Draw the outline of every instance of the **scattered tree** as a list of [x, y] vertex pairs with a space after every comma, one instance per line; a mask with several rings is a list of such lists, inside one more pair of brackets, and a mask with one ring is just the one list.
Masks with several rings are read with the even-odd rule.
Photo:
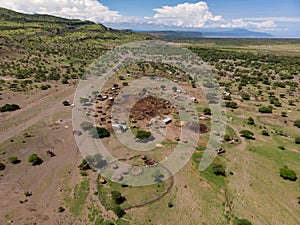
[[24, 195], [27, 197], [32, 196], [32, 192], [27, 191], [23, 193], [25, 194]]
[[98, 138], [102, 139], [103, 138], [110, 137], [110, 133], [109, 132], [106, 128], [100, 127], [93, 127], [90, 131], [90, 135], [94, 138]]
[[13, 156], [11, 157], [9, 157], [8, 160], [10, 163], [14, 164], [18, 164], [22, 161], [17, 158], [18, 157]]
[[259, 112], [264, 113], [272, 113], [272, 108], [270, 107], [262, 106], [259, 108]]
[[204, 108], [203, 111], [204, 115], [211, 115], [211, 109], [209, 108]]
[[137, 138], [141, 140], [145, 140], [151, 137], [151, 132], [146, 131], [142, 130], [138, 130], [136, 135], [136, 139]]
[[170, 202], [168, 202], [168, 207], [171, 208], [175, 205], [174, 204]]
[[4, 164], [0, 162], [0, 171], [4, 170], [5, 168], [5, 164]]
[[111, 208], [114, 213], [120, 218], [124, 215], [125, 215], [125, 211], [118, 205], [113, 205]]
[[114, 202], [115, 203], [119, 205], [123, 203], [126, 199], [124, 196], [122, 196], [120, 192], [116, 191], [112, 191], [111, 194], [112, 199]]
[[252, 225], [252, 223], [246, 219], [237, 219], [235, 223], [235, 225]]
[[36, 154], [33, 154], [29, 156], [28, 161], [34, 166], [42, 164], [43, 160]]
[[119, 76], [119, 78], [118, 76], [119, 80], [125, 80], [124, 76]]
[[79, 166], [78, 165], [79, 170], [84, 171], [91, 169], [90, 165], [88, 163], [84, 158]]
[[226, 141], [227, 142], [231, 141], [231, 137], [227, 134], [225, 134], [223, 138], [225, 142]]
[[266, 130], [262, 130], [262, 135], [267, 136], [269, 136], [269, 132]]
[[287, 113], [285, 112], [281, 112], [281, 117], [287, 117]]
[[279, 169], [280, 171], [280, 176], [284, 179], [292, 181], [296, 181], [297, 179], [297, 177], [295, 171], [292, 170], [287, 168], [281, 168]]
[[244, 92], [244, 93], [241, 94], [242, 99], [245, 100], [250, 100], [250, 94]]
[[223, 165], [219, 164], [214, 164], [212, 165], [213, 173], [216, 175], [226, 176], [225, 169]]
[[238, 108], [238, 106], [236, 102], [226, 102], [225, 105], [226, 107], [234, 109]]
[[254, 119], [251, 117], [249, 117], [248, 120], [247, 124], [248, 123], [250, 125], [255, 125]]
[[254, 139], [254, 133], [248, 130], [243, 130], [241, 131], [240, 132], [241, 136], [247, 139]]
[[19, 110], [20, 108], [21, 107], [15, 104], [5, 104], [4, 106], [0, 107], [0, 112], [5, 112]]
[[65, 208], [64, 208], [60, 206], [58, 209], [58, 213], [59, 212], [61, 213], [65, 211]]
[[61, 103], [65, 106], [70, 106], [70, 105], [69, 101], [66, 100]]
[[294, 123], [294, 127], [295, 126], [299, 128], [300, 128], [300, 120], [296, 120]]

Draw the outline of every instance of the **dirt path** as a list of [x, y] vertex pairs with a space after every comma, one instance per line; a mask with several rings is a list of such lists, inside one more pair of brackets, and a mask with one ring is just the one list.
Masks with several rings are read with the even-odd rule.
[[[19, 124], [18, 125], [14, 127], [10, 128], [6, 130], [1, 130], [0, 137], [0, 143], [19, 134], [23, 131], [32, 126], [41, 120], [56, 112], [58, 108], [62, 106], [62, 101], [66, 99], [72, 99], [75, 89], [74, 87], [70, 87], [58, 93], [63, 96], [55, 100], [54, 104], [52, 104], [51, 99], [48, 103], [47, 101], [52, 96], [47, 96], [29, 105], [22, 111], [15, 116], [16, 120], [15, 123]], [[36, 114], [31, 118], [24, 121], [20, 121], [22, 120], [20, 113], [25, 116], [27, 112], [31, 114], [35, 107], [42, 107], [42, 110]]]

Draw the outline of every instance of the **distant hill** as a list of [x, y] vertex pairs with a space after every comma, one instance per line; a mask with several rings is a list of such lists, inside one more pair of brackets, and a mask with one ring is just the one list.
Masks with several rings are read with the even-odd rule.
[[169, 39], [179, 39], [196, 38], [202, 38], [203, 36], [204, 35], [200, 32], [186, 31], [148, 31], [144, 31], [144, 33], [150, 34], [158, 38]]
[[207, 32], [208, 31], [203, 32], [195, 31], [142, 31], [148, 34], [150, 34], [156, 37], [164, 39], [193, 39], [209, 37], [226, 37], [235, 38], [233, 37], [242, 38], [254, 38], [273, 37], [270, 34], [262, 32], [258, 32], [250, 31], [246, 29], [236, 29], [232, 30], [226, 30]]
[[[39, 48], [45, 47], [55, 49], [59, 46], [60, 50], [64, 49], [65, 45], [71, 45], [78, 41], [83, 42], [77, 48], [84, 47], [86, 42], [86, 44], [95, 44], [95, 48], [98, 46], [102, 48], [107, 48], [104, 46], [112, 46], [136, 40], [143, 40], [150, 36], [129, 31], [124, 31], [112, 29], [90, 21], [84, 21], [76, 19], [67, 19], [49, 15], [33, 14], [26, 14], [17, 12], [0, 7], [0, 44], [6, 43], [0, 50], [0, 54], [7, 44], [7, 50], [12, 49], [11, 47], [15, 46], [17, 51], [21, 49], [35, 48], [35, 47]], [[43, 45], [47, 43], [44, 47]]]
[[235, 29], [233, 30], [224, 31], [214, 32], [203, 32], [204, 36], [211, 37], [249, 37], [272, 37], [272, 35], [264, 32], [260, 32], [250, 31], [246, 29]]
[[[0, 81], [2, 76], [9, 76], [18, 79], [31, 79], [36, 82], [42, 82], [52, 80], [60, 80], [66, 84], [68, 79], [81, 77], [87, 66], [104, 53], [115, 46], [131, 42], [153, 38], [146, 34], [137, 33], [130, 31], [124, 31], [112, 29], [90, 21], [83, 21], [75, 19], [68, 19], [47, 15], [34, 14], [34, 15], [15, 12], [4, 8], [0, 8]], [[18, 86], [17, 91], [24, 87]]]

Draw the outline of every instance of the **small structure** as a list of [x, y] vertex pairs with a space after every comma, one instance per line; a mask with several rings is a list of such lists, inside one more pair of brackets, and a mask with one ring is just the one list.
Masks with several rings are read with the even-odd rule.
[[140, 157], [142, 160], [146, 160], [147, 158], [147, 156], [143, 155], [140, 156]]
[[112, 167], [110, 168], [115, 170], [119, 168], [118, 165], [114, 164], [113, 164], [110, 166]]
[[107, 182], [105, 178], [101, 177], [99, 180], [100, 183], [102, 184], [106, 184]]
[[163, 119], [164, 124], [168, 124], [172, 122], [172, 119], [168, 117], [168, 118]]
[[125, 125], [116, 123], [113, 123], [112, 126], [114, 128], [119, 129], [123, 132], [127, 131], [128, 129], [129, 128]]
[[115, 173], [117, 174], [115, 174], [112, 176], [112, 180], [117, 181], [122, 181], [123, 180], [123, 176], [119, 174]]

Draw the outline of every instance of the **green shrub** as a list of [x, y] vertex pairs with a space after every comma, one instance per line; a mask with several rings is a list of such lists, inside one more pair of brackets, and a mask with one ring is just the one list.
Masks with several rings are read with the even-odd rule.
[[118, 205], [113, 205], [111, 208], [111, 209], [120, 219], [124, 214], [125, 216], [125, 211]]
[[259, 112], [264, 113], [272, 113], [272, 108], [264, 106], [262, 106], [259, 108]]
[[248, 130], [244, 130], [240, 131], [241, 136], [247, 139], [253, 139], [254, 137], [253, 138], [254, 134], [254, 133]]
[[110, 133], [109, 132], [106, 128], [100, 127], [93, 127], [90, 131], [90, 135], [94, 138], [98, 138], [102, 139], [103, 138], [110, 137]]
[[250, 125], [255, 125], [254, 119], [251, 117], [249, 117], [247, 123]]
[[90, 165], [88, 163], [84, 158], [79, 166], [78, 165], [79, 170], [85, 171], [91, 169]]
[[235, 225], [252, 225], [252, 223], [246, 219], [238, 219], [235, 221]]
[[28, 161], [34, 166], [42, 164], [43, 160], [36, 154], [33, 154], [29, 156]]
[[4, 106], [0, 107], [0, 112], [5, 112], [19, 110], [20, 108], [21, 107], [15, 104], [5, 104]]
[[250, 94], [246, 93], [242, 93], [241, 96], [243, 100], [250, 100]]
[[170, 202], [168, 202], [168, 207], [171, 208], [175, 205], [174, 204]]
[[145, 140], [147, 139], [151, 136], [151, 132], [146, 131], [142, 130], [138, 130], [136, 135], [136, 139], [137, 138], [141, 140]]
[[300, 144], [300, 137], [296, 137], [295, 139], [295, 143], [298, 144]]
[[266, 130], [262, 130], [262, 135], [267, 136], [269, 136], [269, 132]]
[[294, 123], [294, 127], [295, 126], [299, 128], [300, 128], [300, 120], [296, 120]]
[[64, 208], [60, 206], [58, 209], [58, 213], [59, 211], [60, 213], [65, 211], [65, 208]]
[[203, 111], [204, 115], [211, 115], [211, 109], [209, 108], [204, 108]]
[[70, 106], [70, 105], [69, 101], [66, 100], [61, 103], [65, 106]]
[[9, 156], [8, 161], [13, 164], [17, 164], [21, 162], [22, 161], [17, 158], [18, 157], [13, 156], [11, 157], [10, 158]]
[[45, 85], [41, 85], [40, 89], [41, 87], [41, 90], [46, 90], [52, 87], [50, 86], [52, 85], [47, 85], [49, 84]]
[[238, 108], [237, 103], [235, 102], [226, 102], [225, 105], [226, 107], [234, 109]]
[[126, 198], [122, 196], [120, 192], [116, 191], [112, 191], [111, 194], [112, 199], [114, 202], [115, 203], [119, 205], [123, 203], [126, 199]]
[[225, 169], [223, 165], [219, 164], [214, 164], [212, 165], [213, 173], [216, 175], [226, 176]]
[[0, 171], [4, 170], [5, 168], [5, 164], [4, 164], [0, 162]]
[[24, 195], [27, 197], [32, 196], [32, 192], [27, 191], [23, 193], [25, 194]]
[[280, 176], [285, 179], [288, 180], [292, 181], [296, 181], [297, 179], [297, 177], [295, 171], [292, 170], [287, 168], [282, 168], [278, 169], [280, 170]]
[[231, 141], [231, 137], [227, 134], [225, 134], [223, 138], [225, 142], [226, 141], [227, 142]]

